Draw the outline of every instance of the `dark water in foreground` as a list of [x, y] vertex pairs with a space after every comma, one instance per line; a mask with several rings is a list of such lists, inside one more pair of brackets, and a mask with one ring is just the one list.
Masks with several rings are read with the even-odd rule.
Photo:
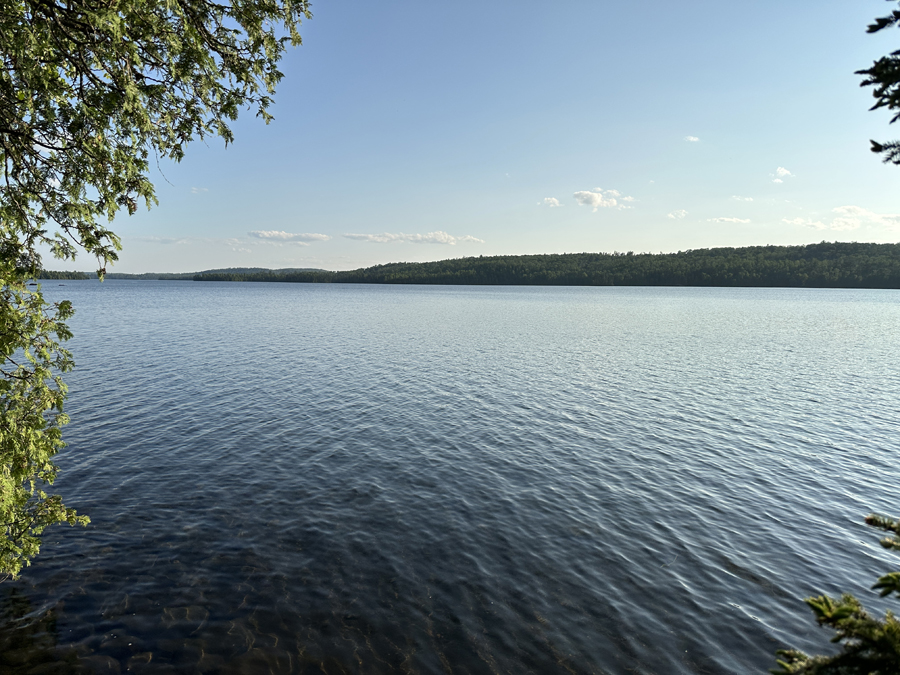
[[861, 522], [868, 511], [900, 512], [897, 458], [900, 447], [900, 292], [743, 289], [417, 287], [109, 281], [45, 283], [47, 295], [74, 300], [77, 370], [69, 377], [71, 425], [58, 490], [94, 522], [88, 529], [55, 528], [45, 538], [44, 552], [18, 582], [0, 585], [5, 626], [0, 632], [2, 672], [293, 673], [752, 673], [771, 667], [777, 646], [825, 650], [829, 634], [817, 628], [800, 598], [811, 593], [853, 591], [879, 609], [870, 583], [898, 564]]

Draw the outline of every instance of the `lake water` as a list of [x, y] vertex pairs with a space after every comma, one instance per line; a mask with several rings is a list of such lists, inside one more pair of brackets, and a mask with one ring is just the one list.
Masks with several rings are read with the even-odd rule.
[[759, 673], [772, 666], [779, 646], [826, 651], [830, 632], [817, 628], [803, 596], [854, 591], [874, 610], [886, 607], [868, 587], [899, 564], [861, 520], [870, 510], [900, 515], [900, 372], [900, 291], [638, 288], [450, 287], [97, 281], [44, 283], [47, 297], [73, 299], [76, 369], [70, 376], [68, 447], [60, 456], [59, 493], [94, 521], [88, 528], [55, 527], [46, 533], [43, 552], [17, 582], [1, 584], [0, 670], [5, 672], [290, 673]]

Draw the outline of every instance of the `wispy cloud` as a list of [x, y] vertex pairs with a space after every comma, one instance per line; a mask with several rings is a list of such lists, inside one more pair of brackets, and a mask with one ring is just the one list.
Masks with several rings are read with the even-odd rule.
[[792, 219], [782, 219], [782, 222], [792, 225], [810, 227], [819, 230], [828, 229], [828, 226], [821, 221], [814, 221], [808, 218], [797, 217]]
[[179, 245], [191, 243], [193, 241], [197, 238], [184, 237], [180, 238], [175, 238], [152, 236], [141, 236], [139, 237], [134, 237], [133, 240], [142, 242], [166, 245]]
[[217, 243], [224, 244], [237, 253], [253, 253], [253, 249], [247, 248], [249, 245], [246, 240], [235, 237], [228, 239], [219, 239]]
[[873, 226], [879, 226], [893, 230], [900, 229], [900, 214], [879, 214], [857, 206], [848, 205], [835, 208], [831, 211], [838, 215], [833, 220], [830, 227], [836, 230], [849, 230], [856, 229], [864, 225]]
[[435, 231], [424, 234], [387, 233], [375, 234], [358, 234], [350, 233], [342, 235], [349, 239], [365, 241], [376, 243], [410, 242], [412, 243], [435, 244], [454, 245], [458, 243], [484, 243], [484, 240], [469, 235], [457, 237], [442, 231]]
[[750, 197], [744, 197], [736, 195], [732, 195], [732, 199], [737, 201], [744, 202], [752, 202], [754, 198]]
[[682, 219], [688, 215], [687, 211], [683, 209], [679, 209], [672, 212], [667, 215], [668, 218], [678, 220]]
[[890, 231], [900, 231], [900, 214], [882, 214], [854, 205], [846, 205], [832, 209], [834, 216], [829, 223], [805, 218], [783, 219], [783, 222], [794, 225], [809, 227], [819, 230], [850, 231], [864, 227], [871, 228], [878, 228]]
[[733, 217], [717, 217], [708, 219], [707, 218], [708, 222], [727, 223], [739, 223], [743, 224], [750, 223], [750, 219], [744, 219]]
[[291, 233], [283, 231], [252, 231], [247, 234], [251, 237], [270, 242], [287, 242], [298, 243], [302, 245], [307, 245], [311, 242], [322, 241], [327, 241], [332, 238], [328, 235], [317, 233]]
[[690, 136], [685, 136], [684, 139], [687, 142], [698, 142], [700, 141], [699, 137], [688, 135]]
[[191, 187], [191, 193], [194, 194], [198, 194], [208, 192], [208, 188], [198, 187]]
[[551, 197], [547, 197], [543, 199], [543, 204], [552, 208], [558, 207], [562, 206], [558, 199]]
[[626, 202], [626, 203], [635, 201], [633, 197], [629, 196], [624, 196], [617, 190], [612, 189], [606, 190], [600, 188], [596, 188], [590, 191], [581, 191], [575, 192], [573, 196], [579, 205], [590, 206], [595, 213], [600, 208], [617, 208], [621, 209], [630, 207], [621, 202]]

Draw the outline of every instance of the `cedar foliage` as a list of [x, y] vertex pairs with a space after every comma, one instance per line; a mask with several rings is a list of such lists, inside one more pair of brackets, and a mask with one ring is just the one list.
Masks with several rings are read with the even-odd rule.
[[[831, 641], [842, 645], [838, 654], [811, 656], [797, 650], [779, 650], [778, 668], [770, 671], [777, 675], [895, 675], [900, 673], [900, 622], [890, 610], [881, 619], [867, 613], [858, 598], [846, 593], [839, 600], [826, 596], [810, 597], [805, 600], [814, 613], [818, 624], [836, 631]], [[900, 110], [900, 49], [874, 62], [871, 68], [856, 73], [866, 76], [860, 86], [875, 86], [873, 94], [877, 101], [872, 110], [883, 107], [892, 110]], [[900, 521], [871, 513], [865, 520], [866, 524], [890, 533], [880, 541], [882, 546], [891, 550], [900, 550]], [[900, 597], [900, 571], [882, 575], [873, 587], [883, 596]], [[872, 151], [883, 154], [885, 163], [900, 164], [900, 142], [896, 141], [882, 144], [872, 140]], [[875, 33], [892, 26], [900, 26], [900, 10], [894, 10], [887, 16], [878, 18], [868, 27], [867, 32]], [[899, 111], [890, 119], [891, 124], [900, 118]]]
[[[865, 611], [859, 600], [850, 594], [843, 594], [840, 599], [823, 596], [807, 598], [806, 602], [813, 611], [819, 624], [836, 631], [831, 641], [843, 645], [839, 654], [811, 656], [797, 650], [778, 650], [778, 668], [771, 671], [774, 675], [895, 675], [900, 672], [900, 622], [892, 612], [887, 611], [883, 619], [871, 615]], [[890, 533], [881, 540], [882, 547], [892, 550], [900, 550], [900, 521], [871, 513], [866, 519], [866, 524]], [[900, 571], [881, 576], [873, 587], [882, 597], [889, 596], [900, 597]]]
[[[860, 86], [873, 86], [872, 94], [876, 101], [871, 110], [882, 108], [892, 111], [900, 111], [900, 50], [896, 50], [874, 62], [870, 68], [855, 72], [865, 76]], [[871, 151], [883, 155], [885, 163], [900, 164], [900, 140], [881, 143], [871, 140]], [[886, 16], [878, 18], [866, 28], [868, 33], [875, 33], [894, 26], [900, 27], [900, 9], [895, 9]], [[889, 123], [893, 123], [900, 119], [900, 112], [895, 112]]]

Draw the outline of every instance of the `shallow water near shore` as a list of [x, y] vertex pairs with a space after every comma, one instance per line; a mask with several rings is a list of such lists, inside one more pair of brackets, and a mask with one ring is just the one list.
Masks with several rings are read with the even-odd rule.
[[896, 461], [900, 447], [900, 291], [763, 289], [450, 287], [158, 282], [44, 282], [47, 298], [73, 300], [76, 370], [68, 376], [70, 423], [56, 490], [94, 522], [87, 528], [56, 527], [47, 532], [42, 553], [18, 581], [1, 584], [0, 665], [5, 672], [292, 673], [759, 673], [773, 666], [777, 647], [827, 651], [829, 632], [817, 628], [803, 596], [854, 591], [870, 609], [886, 607], [869, 588], [876, 577], [899, 566], [861, 519], [872, 510], [900, 515]]

